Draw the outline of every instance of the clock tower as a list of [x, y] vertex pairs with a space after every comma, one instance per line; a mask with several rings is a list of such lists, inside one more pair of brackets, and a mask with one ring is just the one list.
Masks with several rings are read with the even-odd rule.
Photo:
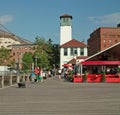
[[71, 40], [72, 40], [72, 16], [67, 14], [63, 14], [65, 15], [60, 16], [60, 45], [61, 45]]

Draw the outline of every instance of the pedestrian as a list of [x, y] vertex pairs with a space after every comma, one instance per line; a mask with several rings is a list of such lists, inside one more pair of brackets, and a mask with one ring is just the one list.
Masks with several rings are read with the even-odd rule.
[[40, 82], [42, 79], [41, 75], [41, 71], [40, 67], [37, 67], [37, 82]]
[[58, 78], [61, 79], [61, 75], [62, 71], [59, 67], [58, 72]]
[[52, 77], [51, 72], [52, 71], [48, 70], [48, 77]]
[[63, 79], [65, 75], [65, 71], [63, 67], [61, 74], [61, 76]]
[[34, 82], [36, 77], [34, 71], [32, 71], [31, 74], [30, 78], [31, 76], [31, 81]]
[[43, 70], [41, 69], [40, 77], [40, 81], [43, 82]]
[[42, 72], [42, 77], [43, 79], [47, 79], [46, 75], [46, 71], [45, 68]]

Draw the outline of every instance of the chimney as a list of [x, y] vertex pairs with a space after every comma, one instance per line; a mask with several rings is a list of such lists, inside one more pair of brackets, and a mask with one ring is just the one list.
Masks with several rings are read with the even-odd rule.
[[120, 27], [120, 23], [116, 25], [118, 26], [116, 27]]

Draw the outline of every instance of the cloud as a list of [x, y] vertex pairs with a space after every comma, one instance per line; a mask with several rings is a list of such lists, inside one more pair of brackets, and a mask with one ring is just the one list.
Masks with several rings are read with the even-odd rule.
[[120, 23], [120, 12], [116, 13], [114, 13], [102, 16], [101, 16], [96, 17], [92, 16], [88, 18], [94, 23], [99, 24], [116, 24]]
[[4, 16], [0, 16], [0, 24], [4, 24], [3, 25], [7, 23], [12, 21], [13, 19], [14, 18], [10, 15], [2, 15]]

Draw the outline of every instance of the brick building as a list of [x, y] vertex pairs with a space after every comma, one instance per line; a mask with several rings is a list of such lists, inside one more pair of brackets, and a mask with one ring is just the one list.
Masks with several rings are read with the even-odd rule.
[[[35, 51], [33, 47], [36, 45], [33, 44], [15, 44], [17, 45], [12, 45], [11, 54], [11, 60], [15, 62], [15, 64], [20, 66], [21, 65], [22, 61], [23, 54], [26, 52], [29, 52], [34, 53], [34, 51]], [[21, 68], [22, 67], [20, 67], [20, 68]]]
[[[34, 46], [34, 44], [32, 42], [22, 38], [12, 33], [2, 25], [0, 23], [0, 48], [4, 48], [3, 47], [9, 50], [10, 50], [11, 54], [10, 58], [11, 59], [5, 61], [6, 64], [9, 65], [9, 61], [8, 63], [9, 60], [12, 61], [13, 61], [17, 64], [20, 63], [18, 64], [22, 63], [22, 57], [25, 52], [34, 52], [33, 48]], [[2, 64], [4, 64], [3, 62]]]
[[97, 29], [93, 32], [90, 34], [90, 37], [87, 42], [88, 42], [88, 56], [90, 56], [103, 50], [104, 50], [109, 47], [119, 42], [120, 42], [120, 24], [118, 24], [117, 27], [101, 27]]

